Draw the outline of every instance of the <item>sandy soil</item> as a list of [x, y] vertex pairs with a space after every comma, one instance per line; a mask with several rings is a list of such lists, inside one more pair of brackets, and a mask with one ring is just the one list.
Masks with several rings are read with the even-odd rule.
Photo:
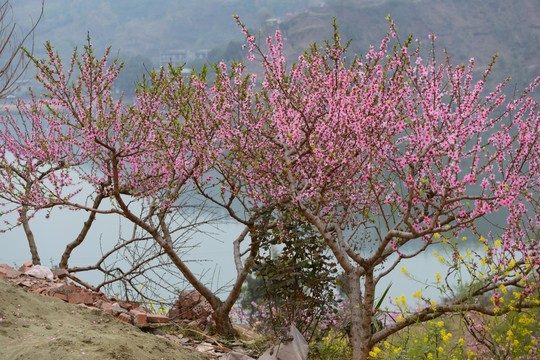
[[125, 323], [99, 310], [92, 310], [76, 305], [69, 304], [55, 298], [38, 295], [28, 292], [5, 280], [0, 279], [0, 359], [43, 360], [52, 359], [149, 359], [202, 360], [208, 358], [199, 353], [180, 348], [172, 343], [148, 333], [144, 333], [136, 327]]

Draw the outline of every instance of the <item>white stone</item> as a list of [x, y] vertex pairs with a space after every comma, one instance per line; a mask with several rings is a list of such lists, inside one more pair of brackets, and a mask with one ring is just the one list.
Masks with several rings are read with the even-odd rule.
[[47, 279], [53, 282], [54, 276], [52, 272], [48, 267], [40, 265], [35, 265], [37, 266], [32, 266], [32, 267], [25, 271], [25, 274], [38, 278], [43, 279]]

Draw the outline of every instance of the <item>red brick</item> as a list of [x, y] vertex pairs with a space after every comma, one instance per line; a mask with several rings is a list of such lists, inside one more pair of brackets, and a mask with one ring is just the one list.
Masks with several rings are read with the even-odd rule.
[[119, 320], [129, 323], [131, 322], [131, 320], [130, 316], [125, 313], [120, 313], [117, 317]]
[[59, 292], [67, 296], [69, 293], [73, 293], [77, 291], [78, 288], [73, 284], [60, 284], [60, 286], [54, 291]]
[[12, 267], [8, 265], [4, 264], [0, 264], [0, 277], [5, 278], [14, 278], [22, 274], [21, 273], [21, 272], [16, 270]]
[[35, 280], [26, 278], [18, 278], [20, 279], [16, 279], [15, 283], [18, 285], [21, 285], [30, 288], [35, 284]]
[[102, 310], [113, 315], [117, 315], [118, 313], [125, 312], [125, 310], [120, 307], [117, 303], [112, 304], [108, 302], [102, 302], [100, 306]]
[[114, 306], [110, 303], [105, 303], [105, 302], [101, 304], [101, 309], [105, 312], [110, 313], [108, 314], [113, 314], [114, 312]]
[[27, 261], [29, 262], [25, 262], [18, 270], [21, 272], [24, 272], [28, 269], [32, 267], [32, 265], [33, 265], [31, 261]]
[[169, 319], [171, 319], [172, 320], [177, 318], [180, 317], [181, 313], [182, 312], [178, 309], [173, 308], [172, 310], [171, 308], [168, 314]]
[[60, 279], [62, 279], [68, 276], [69, 274], [69, 273], [66, 269], [60, 268], [61, 269], [56, 269], [52, 270], [53, 274]]
[[131, 310], [130, 313], [132, 315], [133, 323], [136, 325], [142, 325], [146, 324], [147, 320], [147, 314], [137, 310]]
[[169, 322], [169, 318], [168, 317], [164, 315], [154, 314], [147, 314], [147, 321], [150, 323], [165, 323]]
[[68, 296], [60, 293], [54, 293], [54, 295], [53, 296], [57, 298], [67, 302], [68, 300]]
[[198, 291], [194, 290], [182, 290], [179, 295], [177, 302], [175, 302], [175, 306], [179, 308], [184, 307], [188, 308], [199, 303], [200, 302], [204, 299], [200, 293]]
[[75, 293], [70, 293], [67, 295], [68, 301], [69, 303], [76, 304], [86, 304], [88, 305], [93, 304], [94, 301], [92, 296], [88, 293], [78, 292], [73, 292]]
[[129, 311], [131, 310], [139, 307], [139, 304], [134, 302], [130, 302], [120, 301], [118, 303], [120, 306], [122, 308]]
[[47, 287], [39, 287], [31, 290], [33, 291], [31, 292], [38, 294], [49, 295], [49, 288]]

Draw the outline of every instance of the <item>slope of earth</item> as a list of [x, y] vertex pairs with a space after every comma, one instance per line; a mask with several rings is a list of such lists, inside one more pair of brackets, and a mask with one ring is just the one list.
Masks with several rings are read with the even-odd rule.
[[53, 359], [156, 359], [201, 360], [209, 358], [201, 354], [182, 349], [167, 341], [146, 333], [99, 310], [93, 310], [67, 303], [55, 298], [32, 294], [3, 279], [0, 279], [0, 359], [23, 359], [27, 360], [38, 359], [42, 360]]

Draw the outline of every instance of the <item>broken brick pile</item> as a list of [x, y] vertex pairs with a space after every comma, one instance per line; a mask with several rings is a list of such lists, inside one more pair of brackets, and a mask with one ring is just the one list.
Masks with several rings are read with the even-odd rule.
[[42, 295], [55, 297], [69, 303], [82, 305], [92, 309], [99, 309], [110, 314], [123, 321], [141, 327], [149, 326], [156, 323], [169, 323], [171, 319], [167, 316], [153, 313], [142, 308], [137, 303], [122, 301], [112, 297], [108, 297], [102, 292], [94, 292], [76, 285], [72, 282], [67, 281], [69, 273], [64, 269], [59, 269], [51, 270], [43, 266], [32, 266], [32, 262], [26, 262], [22, 267], [17, 270], [10, 266], [5, 264], [0, 264], [0, 278], [6, 279], [31, 292]]
[[204, 328], [213, 325], [213, 309], [206, 299], [196, 290], [184, 290], [180, 292], [179, 297], [175, 302], [173, 307], [168, 314], [171, 321], [188, 325], [200, 328]]

